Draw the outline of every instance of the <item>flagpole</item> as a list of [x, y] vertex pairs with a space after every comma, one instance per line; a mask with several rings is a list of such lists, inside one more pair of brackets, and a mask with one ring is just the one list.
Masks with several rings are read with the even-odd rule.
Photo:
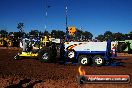
[[47, 28], [47, 17], [48, 15], [47, 8], [48, 10], [47, 5], [47, 0], [46, 1], [46, 7], [45, 18], [45, 32]]
[[67, 29], [67, 25], [68, 17], [68, 13], [67, 15], [68, 9], [66, 5], [65, 11], [66, 9], [66, 14], [65, 12], [66, 18], [66, 27]]
[[45, 31], [47, 28], [47, 7], [46, 9], [45, 18], [46, 16], [45, 23]]

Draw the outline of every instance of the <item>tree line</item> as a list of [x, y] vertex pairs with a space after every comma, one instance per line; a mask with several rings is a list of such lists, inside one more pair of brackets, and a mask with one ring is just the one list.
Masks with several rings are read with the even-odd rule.
[[[5, 37], [13, 34], [15, 38], [16, 36], [16, 38], [18, 37], [22, 37], [23, 34], [26, 34], [28, 36], [38, 37], [39, 36], [46, 36], [50, 35], [51, 37], [64, 39], [66, 36], [66, 32], [59, 30], [53, 30], [50, 32], [49, 32], [46, 30], [42, 32], [43, 31], [39, 31], [35, 29], [30, 31], [31, 32], [25, 33], [23, 29], [24, 29], [24, 23], [18, 23], [16, 28], [20, 31], [16, 32], [7, 32], [6, 30], [2, 29], [0, 29], [0, 35], [3, 37]], [[127, 34], [119, 33], [121, 32], [113, 33], [111, 31], [107, 31], [105, 32], [103, 33], [105, 34], [100, 34], [96, 37], [94, 38], [97, 39], [99, 41], [105, 41], [109, 39], [111, 39], [113, 41], [120, 41], [132, 39], [132, 31]], [[93, 39], [93, 35], [92, 33], [87, 31], [83, 31], [77, 28], [77, 30], [76, 39], [85, 40], [91, 40]]]
[[113, 33], [111, 31], [107, 31], [103, 34], [101, 34], [94, 38], [100, 41], [105, 41], [109, 39], [113, 41], [121, 41], [128, 40], [132, 39], [132, 31], [127, 34], [119, 33], [121, 32]]

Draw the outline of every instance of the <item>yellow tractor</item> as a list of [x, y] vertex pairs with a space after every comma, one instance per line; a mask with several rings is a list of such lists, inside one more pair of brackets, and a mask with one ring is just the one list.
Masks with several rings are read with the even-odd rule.
[[2, 47], [6, 46], [11, 47], [13, 46], [13, 41], [12, 40], [5, 37], [6, 38], [3, 37], [1, 38], [0, 39], [0, 46]]
[[52, 60], [56, 57], [57, 53], [56, 47], [55, 44], [50, 41], [49, 42], [49, 38], [45, 36], [44, 36], [39, 40], [41, 41], [34, 42], [36, 41], [32, 41], [32, 39], [24, 38], [22, 40], [22, 46], [23, 44], [22, 48], [22, 52], [20, 52], [13, 58], [15, 59], [18, 60], [16, 59], [21, 59], [21, 57], [26, 57], [37, 58], [42, 61], [47, 62]]

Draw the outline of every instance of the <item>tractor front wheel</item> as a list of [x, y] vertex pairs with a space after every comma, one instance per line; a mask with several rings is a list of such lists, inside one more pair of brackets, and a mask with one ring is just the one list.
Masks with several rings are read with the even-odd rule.
[[15, 56], [14, 57], [15, 61], [16, 60], [20, 59], [20, 57], [21, 56], [17, 55]]

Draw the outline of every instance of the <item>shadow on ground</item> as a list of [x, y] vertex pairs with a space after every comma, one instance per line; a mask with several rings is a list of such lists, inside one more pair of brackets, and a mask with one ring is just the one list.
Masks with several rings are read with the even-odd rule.
[[28, 88], [33, 88], [34, 85], [38, 83], [41, 83], [42, 81], [43, 80], [39, 80], [32, 83], [30, 83], [29, 82], [32, 80], [30, 79], [22, 79], [24, 80], [19, 80], [21, 81], [17, 84], [11, 85], [4, 88], [23, 88], [23, 85], [27, 83], [29, 83], [27, 86], [25, 87]]

